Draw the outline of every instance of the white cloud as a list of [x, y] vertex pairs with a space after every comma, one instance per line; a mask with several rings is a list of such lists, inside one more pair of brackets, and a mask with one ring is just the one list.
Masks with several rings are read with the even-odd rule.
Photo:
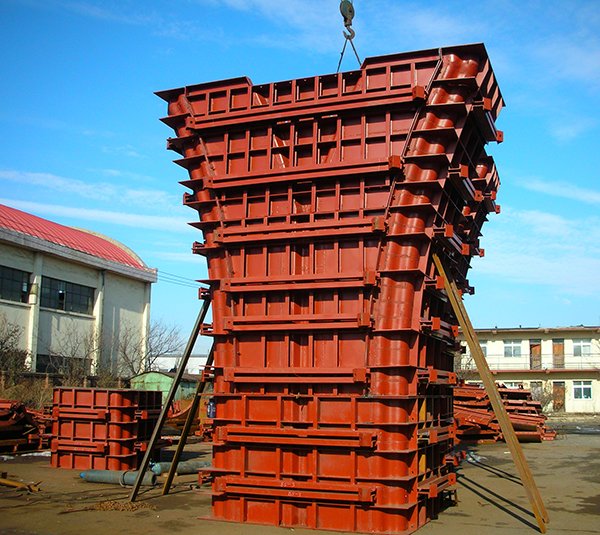
[[[68, 178], [46, 173], [36, 173], [20, 171], [0, 171], [0, 179], [8, 180], [60, 193], [68, 193], [71, 198], [80, 198], [98, 201], [107, 201], [113, 204], [123, 204], [129, 206], [135, 206], [156, 212], [160, 211], [169, 214], [175, 214], [181, 207], [181, 196], [172, 194], [162, 190], [143, 188], [130, 188], [123, 184], [112, 184], [108, 182], [86, 182], [81, 180]], [[134, 176], [130, 173], [125, 173], [115, 170], [107, 170], [102, 173], [112, 176]], [[193, 215], [190, 211], [190, 220]], [[138, 174], [134, 178], [140, 178]]]
[[155, 24], [161, 20], [159, 16], [155, 13], [127, 12], [122, 3], [117, 3], [108, 7], [104, 7], [91, 2], [77, 1], [60, 2], [62, 7], [71, 11], [93, 18], [133, 25]]
[[52, 217], [60, 216], [85, 221], [93, 221], [150, 230], [158, 230], [174, 232], [192, 232], [197, 235], [198, 231], [190, 228], [186, 219], [175, 217], [145, 215], [121, 212], [99, 210], [95, 209], [77, 208], [59, 205], [45, 204], [34, 202], [0, 198], [0, 203], [21, 210], [41, 216]]
[[192, 4], [204, 6], [223, 7], [242, 12], [248, 18], [258, 15], [268, 22], [262, 26], [253, 25], [247, 27], [250, 32], [238, 31], [227, 36], [227, 42], [250, 42], [273, 48], [296, 50], [308, 50], [319, 53], [329, 53], [333, 50], [340, 51], [344, 41], [342, 34], [343, 22], [337, 2], [330, 3], [317, 0], [288, 0], [283, 2], [279, 0], [191, 0]]
[[592, 205], [600, 205], [600, 191], [587, 188], [582, 188], [576, 185], [567, 182], [547, 181], [543, 181], [535, 178], [521, 181], [520, 185], [526, 189], [565, 199], [573, 200]]
[[102, 148], [102, 152], [106, 154], [113, 154], [124, 155], [129, 157], [140, 158], [145, 158], [146, 156], [141, 154], [137, 152], [133, 146], [129, 145], [124, 145], [126, 146], [110, 147], [106, 146]]
[[562, 117], [557, 120], [552, 120], [550, 126], [551, 130], [550, 132], [557, 141], [564, 143], [572, 141], [582, 136], [597, 126], [597, 122], [593, 119], [586, 117], [574, 118], [576, 117]]
[[37, 173], [18, 171], [0, 171], [0, 179], [2, 179], [52, 190], [89, 199], [102, 200], [108, 200], [116, 196], [117, 192], [117, 188], [111, 184], [105, 183], [96, 183], [92, 184], [84, 182], [80, 180], [62, 177], [47, 173]]
[[101, 2], [74, 0], [59, 0], [54, 2], [40, 2], [41, 7], [68, 11], [91, 19], [131, 26], [146, 27], [155, 35], [183, 40], [197, 39], [195, 40], [218, 39], [219, 32], [207, 27], [201, 27], [195, 20], [172, 20], [168, 10], [157, 11], [150, 9], [142, 3], [136, 2]]
[[600, 231], [593, 229], [598, 229], [600, 221], [597, 217], [576, 218], [568, 219], [555, 214], [539, 211], [513, 210], [505, 208], [501, 217], [486, 224], [482, 244], [486, 251], [485, 258], [472, 264], [478, 274], [492, 275], [500, 281], [511, 283], [541, 285], [549, 287], [559, 294], [570, 294], [588, 296], [600, 295], [600, 249], [598, 245], [600, 238]]
[[581, 32], [574, 31], [567, 36], [550, 37], [546, 42], [538, 43], [533, 53], [545, 63], [545, 70], [549, 73], [567, 80], [575, 80], [596, 85], [600, 83], [600, 39], [595, 35], [582, 37]]
[[[170, 261], [180, 263], [191, 263], [197, 265], [201, 267], [205, 265], [205, 259], [196, 255], [191, 252], [191, 243], [189, 247], [189, 252], [185, 253], [185, 252], [178, 253], [168, 252], [158, 252], [154, 251], [146, 253], [146, 256], [151, 256], [158, 259]], [[201, 235], [197, 230], [198, 236], [200, 239]]]

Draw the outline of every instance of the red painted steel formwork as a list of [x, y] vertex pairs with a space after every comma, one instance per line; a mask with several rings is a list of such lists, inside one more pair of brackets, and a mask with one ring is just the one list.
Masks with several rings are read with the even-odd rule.
[[0, 399], [0, 452], [15, 452], [36, 449], [44, 449], [48, 447], [48, 435], [47, 433], [50, 422], [48, 417], [41, 411], [34, 410], [27, 407], [24, 404], [17, 400]]
[[161, 409], [162, 393], [157, 391], [145, 391], [120, 389], [74, 388], [62, 387], [54, 389], [51, 453], [51, 463], [53, 467], [75, 469], [135, 470], [143, 457]]
[[[497, 419], [486, 391], [478, 386], [461, 384], [454, 389], [454, 414], [457, 427], [455, 441], [462, 443], [478, 443], [493, 442], [504, 439]], [[533, 400], [531, 390], [507, 388], [503, 385], [498, 385], [498, 391], [519, 442], [538, 442], [554, 440], [557, 433], [544, 425], [547, 418], [542, 412], [541, 402]]]
[[493, 124], [503, 104], [484, 46], [470, 45], [366, 59], [361, 70], [255, 86], [246, 77], [159, 92], [168, 103], [169, 116], [162, 120], [177, 132], [168, 145], [184, 157], [176, 162], [189, 171], [183, 203], [198, 211], [204, 242], [194, 244], [194, 252], [207, 258], [214, 321], [202, 331], [215, 337], [214, 384], [216, 407], [212, 477], [213, 514], [216, 519], [348, 531], [381, 533], [413, 531], [438, 512], [443, 491], [455, 481], [451, 461], [453, 426], [452, 415], [453, 355], [457, 326], [430, 258], [434, 251], [443, 256], [463, 291], [470, 291], [466, 277], [472, 255], [481, 254], [477, 238], [488, 213], [498, 211], [494, 201], [499, 182], [493, 162], [483, 146], [502, 137]]

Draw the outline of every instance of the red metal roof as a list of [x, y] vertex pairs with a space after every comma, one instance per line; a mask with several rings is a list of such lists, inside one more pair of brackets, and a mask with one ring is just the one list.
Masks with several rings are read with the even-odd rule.
[[104, 259], [113, 261], [139, 269], [146, 269], [144, 263], [133, 253], [121, 244], [106, 237], [86, 231], [64, 226], [4, 205], [0, 205], [0, 227], [38, 238]]

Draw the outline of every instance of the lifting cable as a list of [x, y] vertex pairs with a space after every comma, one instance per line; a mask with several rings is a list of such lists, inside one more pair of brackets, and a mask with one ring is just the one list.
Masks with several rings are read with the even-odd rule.
[[344, 30], [343, 33], [345, 40], [336, 72], [339, 72], [344, 55], [348, 42], [350, 43], [360, 67], [361, 63], [355, 47], [353, 43], [353, 39], [355, 36], [355, 32], [351, 27], [355, 12], [352, 0], [343, 0], [340, 4], [340, 11], [344, 19], [344, 25], [348, 33]]

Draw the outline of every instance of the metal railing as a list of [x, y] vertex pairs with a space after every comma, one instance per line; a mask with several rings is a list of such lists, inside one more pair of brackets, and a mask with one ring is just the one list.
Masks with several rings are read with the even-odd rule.
[[[600, 369], [600, 355], [596, 354], [588, 355], [576, 356], [572, 354], [548, 354], [536, 355], [527, 354], [516, 357], [506, 357], [503, 355], [487, 355], [486, 359], [491, 370], [557, 370], [561, 369], [570, 370], [579, 370]], [[475, 369], [476, 367], [471, 357], [467, 354], [457, 361], [460, 369], [467, 370]]]

